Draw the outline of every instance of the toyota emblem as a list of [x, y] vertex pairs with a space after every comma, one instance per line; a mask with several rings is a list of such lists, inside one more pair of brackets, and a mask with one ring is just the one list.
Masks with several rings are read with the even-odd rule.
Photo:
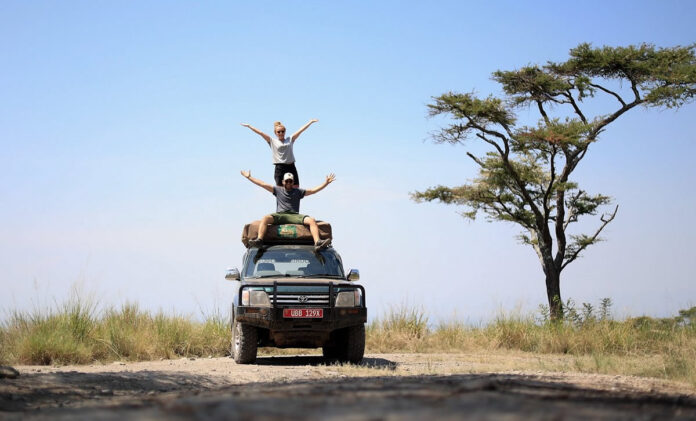
[[299, 296], [298, 301], [301, 303], [306, 303], [308, 301], [308, 297], [306, 296]]

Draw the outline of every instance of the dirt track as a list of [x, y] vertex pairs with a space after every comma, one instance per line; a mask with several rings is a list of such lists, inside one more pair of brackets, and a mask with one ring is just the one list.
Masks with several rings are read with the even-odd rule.
[[17, 379], [0, 379], [0, 418], [5, 419], [215, 419], [425, 419], [502, 419], [696, 419], [696, 390], [688, 385], [634, 377], [528, 371], [491, 370], [501, 365], [495, 358], [504, 359], [508, 366], [525, 366], [527, 355], [417, 354], [376, 354], [367, 356], [361, 366], [326, 365], [321, 358], [312, 356], [270, 357], [260, 358], [257, 365], [236, 365], [230, 358], [188, 359], [86, 366], [56, 367], [18, 366], [21, 376]]

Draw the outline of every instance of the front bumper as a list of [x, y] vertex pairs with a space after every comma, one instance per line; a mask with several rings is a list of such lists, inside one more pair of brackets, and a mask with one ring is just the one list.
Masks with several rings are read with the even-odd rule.
[[[366, 323], [367, 319], [367, 313], [365, 291], [363, 287], [357, 284], [345, 285], [339, 285], [332, 282], [322, 285], [315, 282], [285, 282], [281, 284], [276, 281], [268, 284], [254, 284], [253, 289], [264, 288], [271, 296], [271, 307], [243, 306], [238, 304], [242, 302], [242, 290], [248, 286], [240, 288], [234, 311], [234, 319], [242, 323], [276, 332], [281, 331], [330, 332], [335, 330]], [[324, 296], [326, 300], [323, 304], [314, 303], [302, 305], [279, 302], [283, 293], [278, 290], [282, 288], [295, 288], [294, 295], [306, 294], [305, 298]], [[359, 306], [353, 307], [335, 307], [338, 291], [347, 290], [360, 289], [361, 302]], [[283, 318], [283, 310], [287, 308], [323, 308], [323, 318]], [[316, 290], [317, 286], [326, 286], [326, 292]]]
[[263, 328], [274, 331], [292, 331], [296, 330], [322, 332], [330, 332], [334, 330], [366, 323], [367, 319], [367, 308], [363, 307], [343, 307], [323, 308], [323, 318], [283, 318], [283, 309], [292, 307], [275, 308], [271, 307], [260, 307], [238, 306], [235, 310], [235, 319], [239, 322], [253, 326]]

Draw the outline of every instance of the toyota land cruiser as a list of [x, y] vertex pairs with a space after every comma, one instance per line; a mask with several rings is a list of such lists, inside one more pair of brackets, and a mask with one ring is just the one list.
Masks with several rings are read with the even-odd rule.
[[363, 358], [365, 342], [365, 326], [367, 314], [364, 288], [354, 282], [359, 280], [359, 271], [354, 269], [345, 275], [340, 255], [331, 247], [315, 252], [313, 245], [294, 241], [289, 243], [268, 245], [261, 248], [249, 248], [244, 255], [242, 270], [229, 269], [225, 278], [234, 282], [235, 287], [231, 315], [232, 340], [231, 353], [236, 363], [247, 364], [255, 362], [259, 345], [282, 348], [322, 348], [324, 357], [344, 362], [359, 363]]

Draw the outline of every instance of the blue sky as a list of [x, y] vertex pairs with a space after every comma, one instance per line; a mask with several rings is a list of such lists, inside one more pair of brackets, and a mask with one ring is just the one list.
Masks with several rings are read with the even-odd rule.
[[[546, 300], [542, 272], [533, 250], [516, 243], [516, 226], [461, 219], [455, 207], [411, 202], [408, 193], [438, 184], [458, 185], [477, 175], [462, 146], [434, 145], [427, 136], [446, 121], [425, 118], [431, 97], [450, 91], [500, 94], [490, 75], [494, 70], [567, 59], [568, 50], [582, 42], [616, 46], [648, 42], [661, 46], [688, 45], [696, 39], [692, 23], [696, 5], [687, 1], [643, 2], [427, 2], [33, 2], [5, 1], [0, 4], [0, 242], [0, 308], [26, 308], [62, 300], [74, 285], [96, 296], [104, 305], [136, 300], [145, 308], [196, 314], [228, 306], [231, 288], [223, 279], [225, 268], [239, 265], [244, 249], [239, 239], [242, 225], [274, 209], [274, 197], [240, 177], [239, 170], [248, 168], [255, 177], [272, 181], [270, 150], [260, 138], [238, 124], [245, 121], [270, 133], [273, 121], [282, 120], [291, 133], [313, 117], [320, 120], [302, 135], [294, 150], [304, 186], [320, 184], [327, 173], [336, 172], [338, 180], [322, 192], [303, 201], [302, 210], [334, 225], [335, 243], [347, 267], [360, 268], [372, 317], [402, 303], [421, 306], [435, 319], [452, 315], [475, 322], [502, 310], [533, 309]], [[579, 302], [613, 298], [616, 315], [669, 315], [696, 302], [694, 197], [694, 104], [677, 111], [637, 109], [611, 126], [581, 165], [574, 178], [589, 190], [613, 196], [621, 207], [616, 220], [605, 230], [606, 241], [590, 249], [564, 272], [562, 294]], [[531, 111], [521, 111], [520, 118], [532, 122], [538, 117]]]

